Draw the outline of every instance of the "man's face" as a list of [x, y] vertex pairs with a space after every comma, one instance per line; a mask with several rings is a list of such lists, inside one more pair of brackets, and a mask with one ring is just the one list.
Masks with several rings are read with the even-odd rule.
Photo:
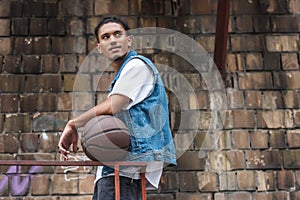
[[100, 27], [98, 33], [98, 37], [99, 41], [98, 46], [99, 51], [105, 55], [108, 59], [115, 60], [123, 56], [129, 51], [129, 47], [131, 44], [131, 40], [129, 36], [128, 37], [125, 30], [120, 24], [112, 22], [109, 22]]

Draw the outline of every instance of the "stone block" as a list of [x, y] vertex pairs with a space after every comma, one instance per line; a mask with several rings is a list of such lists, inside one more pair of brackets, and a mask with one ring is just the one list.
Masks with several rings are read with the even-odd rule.
[[282, 171], [278, 171], [277, 174], [278, 189], [283, 190], [290, 190], [291, 188], [295, 188], [295, 175], [293, 171], [287, 170], [280, 170]]
[[232, 131], [232, 144], [233, 148], [242, 149], [248, 149], [250, 146], [250, 137], [249, 132], [245, 130], [246, 131], [240, 130], [236, 130]]
[[273, 129], [280, 128], [290, 128], [294, 127], [294, 123], [292, 113], [290, 110], [274, 110], [272, 111], [258, 111], [257, 114], [257, 127], [260, 128], [269, 128]]
[[17, 95], [13, 94], [3, 94], [0, 96], [0, 100], [1, 112], [6, 113], [14, 113], [18, 111], [18, 107], [19, 99]]
[[243, 35], [239, 36], [235, 35], [233, 36], [231, 36], [229, 40], [232, 47], [232, 51], [243, 51], [247, 52], [252, 51], [263, 51], [265, 48], [264, 38], [260, 35], [250, 35], [252, 36], [247, 35]]
[[296, 15], [276, 15], [271, 17], [271, 30], [274, 32], [293, 33], [293, 32], [296, 33], [300, 31], [300, 27], [299, 25], [300, 21], [300, 17]]
[[50, 35], [61, 36], [65, 35], [66, 33], [64, 20], [62, 19], [49, 19], [48, 24], [48, 28], [47, 26], [48, 32]]
[[73, 95], [73, 111], [86, 111], [94, 106], [95, 99], [95, 95], [91, 93], [87, 93], [81, 92], [83, 93], [77, 93]]
[[11, 11], [10, 7], [11, 5], [11, 1], [9, 0], [3, 0], [5, 1], [1, 1], [0, 4], [0, 17], [9, 17], [10, 15], [10, 11]]
[[212, 172], [199, 172], [197, 173], [198, 183], [198, 187], [199, 191], [203, 192], [207, 192], [218, 191], [218, 175], [216, 173]]
[[10, 38], [0, 38], [0, 46], [1, 46], [0, 50], [0, 54], [4, 55], [9, 54], [12, 52], [12, 39]]
[[295, 148], [300, 147], [300, 130], [296, 129], [297, 130], [288, 130], [286, 134], [287, 136], [287, 143], [290, 149], [291, 148]]
[[191, 172], [182, 172], [178, 174], [179, 191], [180, 190], [182, 192], [194, 192], [198, 190], [198, 180], [195, 173]]
[[273, 88], [272, 75], [270, 72], [254, 72], [252, 73], [240, 73], [239, 76], [239, 85], [240, 89], [245, 90], [254, 89], [258, 90], [259, 89], [271, 89]]
[[255, 16], [251, 16], [253, 17], [253, 21], [254, 31], [257, 33], [263, 33], [270, 32], [271, 29], [270, 24], [270, 16], [266, 15], [253, 15]]
[[83, 21], [79, 19], [69, 19], [71, 20], [67, 21], [67, 34], [73, 36], [80, 36], [84, 35], [85, 31], [85, 25]]
[[24, 94], [20, 96], [20, 108], [22, 112], [35, 112], [37, 109], [37, 96], [33, 94]]
[[65, 53], [77, 53], [79, 54], [86, 53], [86, 39], [83, 37], [67, 37], [64, 39], [65, 49]]
[[269, 131], [270, 137], [270, 147], [274, 149], [282, 149], [287, 148], [287, 144], [286, 137], [284, 131], [280, 130], [271, 130]]
[[263, 65], [263, 59], [262, 54], [258, 53], [248, 53], [250, 54], [246, 54], [246, 69], [249, 70], [262, 70], [264, 66]]
[[244, 108], [245, 104], [244, 103], [244, 96], [243, 91], [241, 91], [234, 89], [228, 88], [227, 91], [227, 96], [228, 100], [227, 100], [229, 107], [230, 108], [235, 109], [240, 108]]
[[51, 38], [49, 37], [35, 37], [33, 38], [32, 49], [32, 54], [47, 54], [51, 52]]
[[246, 151], [245, 154], [245, 159], [247, 160], [246, 165], [247, 169], [280, 169], [281, 167], [282, 161], [281, 152], [277, 151], [278, 150], [275, 150], [271, 151], [262, 151], [264, 152], [256, 151]]
[[62, 174], [51, 175], [51, 183], [52, 187], [51, 188], [51, 192], [49, 193], [56, 195], [77, 194], [79, 194], [78, 187], [78, 179], [73, 180], [69, 181], [65, 181], [65, 176], [66, 175]]
[[10, 36], [10, 20], [8, 19], [0, 19], [0, 36]]
[[66, 54], [68, 55], [60, 56], [59, 59], [59, 66], [60, 72], [74, 72], [72, 73], [76, 72], [78, 66], [77, 63], [77, 58], [75, 54]]
[[23, 81], [20, 76], [6, 75], [0, 75], [0, 83], [1, 81], [0, 87], [0, 91], [5, 92], [18, 92], [20, 89], [20, 85], [23, 84]]
[[13, 17], [22, 17], [23, 13], [23, 4], [17, 1], [9, 1], [11, 2], [10, 5], [10, 16]]
[[21, 73], [22, 67], [22, 57], [20, 56], [8, 55], [4, 57], [3, 62], [3, 72], [17, 74]]
[[0, 152], [3, 153], [17, 153], [18, 151], [18, 138], [16, 134], [1, 134], [0, 139], [1, 143], [0, 148]]
[[172, 172], [163, 172], [163, 173], [160, 180], [160, 187], [162, 192], [164, 193], [169, 192], [173, 192], [177, 190], [178, 188], [178, 179], [176, 173]]
[[82, 195], [84, 194], [88, 194], [92, 195], [94, 191], [94, 184], [95, 176], [91, 174], [87, 174], [87, 175], [88, 176], [83, 179], [79, 179], [79, 193], [77, 193]]
[[216, 193], [214, 197], [215, 197], [215, 200], [226, 200], [230, 199], [235, 200], [239, 199], [244, 200], [252, 200], [252, 197], [250, 192], [240, 191], [236, 191], [238, 192], [231, 191], [233, 192], [225, 193]]
[[260, 6], [261, 12], [265, 13], [282, 14], [286, 12], [285, 8], [287, 7], [286, 3], [285, 1], [269, 0], [263, 0], [260, 2]]
[[49, 195], [50, 193], [49, 189], [50, 187], [50, 177], [47, 175], [32, 175], [31, 180], [31, 191], [32, 195]]
[[177, 169], [180, 170], [204, 170], [205, 166], [205, 159], [203, 159], [199, 158], [199, 152], [193, 151], [186, 151], [182, 156], [178, 158], [177, 163]]
[[226, 170], [243, 169], [245, 166], [245, 160], [244, 155], [242, 151], [230, 150], [231, 151], [221, 152], [214, 152], [210, 154], [208, 162], [210, 163], [210, 166], [212, 170]]
[[57, 96], [57, 111], [71, 111], [72, 109], [72, 95], [69, 93], [59, 93]]
[[269, 135], [267, 131], [252, 131], [254, 132], [250, 132], [251, 147], [254, 149], [266, 149], [268, 148], [269, 140]]
[[13, 133], [20, 132], [29, 132], [31, 131], [30, 122], [30, 116], [27, 114], [6, 114], [5, 123], [5, 131], [8, 132], [15, 132]]
[[288, 10], [293, 14], [300, 14], [300, 1], [298, 0], [290, 0], [288, 3]]
[[271, 171], [256, 171], [256, 177], [257, 191], [261, 192], [266, 191], [271, 191], [275, 190], [276, 186], [275, 179], [275, 173]]
[[284, 51], [287, 52], [298, 52], [299, 50], [299, 48], [297, 44], [299, 43], [299, 36], [297, 35], [283, 35], [273, 36], [270, 35], [266, 36], [266, 47], [269, 52], [280, 52]]
[[283, 98], [283, 101], [285, 108], [299, 108], [300, 96], [298, 92], [294, 90], [285, 90], [285, 92], [284, 90], [282, 94]]
[[47, 19], [45, 18], [31, 18], [29, 21], [29, 34], [32, 35], [43, 36], [48, 34], [47, 25]]
[[21, 137], [21, 142], [20, 140], [21, 146], [22, 153], [23, 152], [37, 152], [38, 150], [38, 145], [39, 135], [37, 134], [27, 133], [23, 133]]
[[59, 70], [59, 63], [60, 61], [58, 56], [52, 55], [42, 55], [41, 58], [41, 72], [44, 73], [57, 73]]
[[27, 1], [26, 0], [23, 4], [23, 15], [27, 17], [39, 17], [44, 16], [43, 8], [44, 6], [43, 2], [38, 2], [31, 0]]
[[275, 192], [271, 192], [263, 193], [265, 192], [259, 193], [254, 193], [253, 198], [256, 200], [266, 200], [283, 199], [288, 199], [289, 197], [288, 198], [288, 193], [284, 191], [273, 191]]
[[295, 168], [299, 169], [300, 167], [300, 150], [294, 150], [290, 149], [288, 150], [284, 150], [282, 155], [283, 163], [284, 168], [289, 169], [295, 169]]
[[209, 200], [213, 198], [212, 195], [213, 194], [207, 193], [208, 194], [202, 193], [203, 194], [195, 193], [177, 193], [176, 196], [176, 200], [201, 200], [199, 199], [204, 200]]
[[298, 55], [295, 53], [283, 53], [281, 54], [282, 68], [284, 70], [299, 70], [299, 66]]
[[28, 23], [28, 19], [26, 18], [13, 18], [11, 21], [11, 34], [14, 35], [20, 36], [24, 36], [28, 35], [29, 31]]
[[56, 95], [50, 94], [38, 94], [37, 99], [37, 111], [42, 112], [53, 112], [57, 110], [57, 100]]
[[253, 111], [249, 110], [229, 110], [227, 113], [224, 126], [227, 128], [253, 128], [255, 124], [255, 116]]
[[247, 2], [243, 2], [236, 0], [232, 0], [231, 5], [232, 13], [235, 14], [256, 14], [258, 13], [258, 9], [257, 8], [259, 4], [258, 2], [254, 1]]
[[232, 30], [233, 32], [242, 33], [246, 33], [253, 32], [253, 23], [252, 16], [250, 15], [243, 15], [239, 16], [235, 16], [233, 21], [232, 22]]
[[[44, 130], [43, 132], [39, 134], [39, 152], [48, 153], [52, 153], [57, 151], [57, 145], [59, 141], [60, 135], [57, 133], [46, 133]], [[63, 124], [66, 124], [64, 121]]]
[[263, 93], [263, 109], [279, 109], [283, 109], [283, 104], [281, 94], [280, 92], [272, 91], [266, 91], [264, 92]]
[[262, 108], [262, 92], [260, 91], [251, 90], [247, 90], [246, 92], [245, 90], [245, 104], [247, 108]]
[[264, 53], [263, 56], [264, 65], [264, 69], [270, 71], [268, 70], [273, 71], [279, 71], [281, 68], [281, 54], [279, 53]]
[[36, 74], [42, 73], [41, 72], [41, 57], [36, 55], [25, 55], [27, 56], [23, 56], [23, 73]]

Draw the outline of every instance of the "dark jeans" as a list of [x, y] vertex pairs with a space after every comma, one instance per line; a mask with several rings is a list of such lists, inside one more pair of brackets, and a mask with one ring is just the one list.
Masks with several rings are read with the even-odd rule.
[[[141, 182], [140, 180], [136, 180], [129, 178], [120, 176], [120, 200], [141, 200]], [[96, 184], [95, 185], [94, 191], [93, 200], [115, 200], [115, 193], [114, 176], [107, 176], [109, 177], [104, 177], [98, 180]]]

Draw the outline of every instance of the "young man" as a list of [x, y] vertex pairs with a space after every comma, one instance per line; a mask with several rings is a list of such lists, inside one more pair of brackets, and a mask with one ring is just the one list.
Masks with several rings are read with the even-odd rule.
[[[164, 164], [176, 164], [175, 150], [169, 125], [168, 109], [166, 95], [163, 84], [158, 71], [152, 62], [148, 59], [139, 55], [134, 51], [129, 49], [132, 43], [131, 38], [127, 33], [128, 25], [118, 17], [113, 16], [109, 17], [104, 17], [99, 23], [95, 29], [95, 34], [98, 42], [97, 47], [100, 53], [112, 61], [111, 65], [116, 74], [111, 84], [110, 92], [106, 100], [76, 118], [69, 121], [66, 126], [59, 141], [59, 149], [66, 160], [69, 153], [69, 147], [73, 144], [73, 151], [77, 150], [78, 135], [77, 128], [82, 127], [91, 119], [95, 116], [100, 115], [114, 115], [124, 121], [130, 131], [131, 137], [129, 152], [126, 160], [131, 161], [143, 161], [148, 163], [146, 170], [146, 177], [149, 188], [158, 188], [159, 181], [161, 176]], [[136, 168], [127, 168], [120, 171], [120, 181], [121, 199], [127, 200], [128, 199], [136, 200], [141, 198], [141, 191], [140, 178]], [[114, 199], [114, 183], [113, 170], [105, 166], [103, 167], [98, 167], [94, 195], [93, 200]]]

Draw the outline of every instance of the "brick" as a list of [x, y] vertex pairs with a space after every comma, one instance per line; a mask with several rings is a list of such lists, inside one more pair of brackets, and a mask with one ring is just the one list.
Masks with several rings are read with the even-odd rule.
[[14, 113], [18, 111], [18, 109], [19, 99], [17, 95], [13, 94], [2, 94], [0, 97], [1, 112], [6, 113]]
[[251, 147], [254, 149], [267, 149], [268, 147], [269, 140], [269, 136], [267, 131], [254, 131], [250, 133], [251, 143]]
[[24, 133], [23, 135], [22, 133], [21, 140], [21, 150], [24, 152], [37, 152], [38, 150], [38, 144], [39, 136], [38, 134]]
[[63, 19], [49, 19], [47, 29], [49, 34], [51, 35], [55, 35], [58, 36], [56, 35], [62, 36], [66, 34], [65, 26], [64, 21]]
[[12, 50], [12, 42], [11, 38], [0, 38], [0, 46], [1, 46], [0, 50], [0, 54], [5, 54], [3, 55], [7, 54], [10, 54]]
[[189, 193], [177, 193], [176, 196], [176, 200], [209, 200], [213, 198], [212, 195], [213, 194], [199, 194], [195, 193], [197, 194]]
[[279, 53], [264, 53], [263, 55], [264, 65], [264, 69], [270, 71], [268, 70], [275, 71], [273, 70], [278, 71], [281, 69], [281, 57]]
[[300, 1], [298, 0], [290, 0], [288, 4], [288, 10], [293, 14], [300, 14]]
[[220, 200], [235, 199], [250, 200], [252, 199], [251, 194], [250, 192], [238, 191], [238, 192], [222, 193], [216, 193], [215, 196], [215, 200]]
[[79, 74], [75, 76], [73, 75], [64, 75], [64, 91], [82, 91], [87, 92], [92, 90], [91, 83], [91, 77], [88, 75], [81, 74], [83, 75], [81, 75]]
[[80, 36], [84, 35], [85, 31], [85, 26], [83, 21], [78, 19], [70, 19], [67, 23], [67, 34], [69, 35], [76, 36]]
[[253, 23], [252, 16], [250, 15], [242, 15], [240, 16], [236, 16], [235, 15], [234, 20], [230, 20], [232, 21], [232, 26], [233, 32], [242, 33], [253, 32]]
[[295, 182], [294, 173], [293, 171], [289, 171], [283, 170], [285, 171], [278, 171], [277, 173], [278, 189], [282, 190], [286, 190], [292, 188], [294, 188], [295, 187], [294, 182]]
[[[57, 54], [61, 54], [65, 53], [65, 40], [64, 42], [65, 38], [63, 37], [52, 37], [52, 39], [51, 52]], [[73, 51], [72, 53], [74, 53]]]
[[8, 19], [0, 19], [0, 36], [9, 36], [10, 34], [10, 20]]
[[291, 150], [284, 150], [282, 156], [283, 160], [283, 164], [284, 168], [289, 169], [295, 169], [295, 168], [299, 169], [300, 167], [300, 153], [299, 155], [300, 151], [299, 150], [295, 150], [289, 149]]
[[282, 63], [282, 69], [285, 70], [297, 70], [299, 69], [299, 65], [298, 56], [296, 53], [282, 53], [281, 57]]
[[178, 23], [178, 27], [179, 31], [185, 34], [201, 33], [201, 18], [197, 16], [192, 16], [194, 17], [185, 16], [187, 17], [183, 17], [179, 18]]
[[290, 192], [290, 199], [299, 199], [300, 197], [300, 192], [298, 191], [292, 191], [294, 192]]
[[[204, 35], [198, 36], [198, 34], [195, 38], [195, 39], [201, 46], [202, 47], [208, 52], [211, 53], [214, 51], [214, 47], [215, 37], [207, 36], [208, 35]], [[230, 64], [229, 62], [228, 65]]]
[[53, 55], [42, 55], [41, 58], [41, 72], [44, 73], [57, 73], [59, 70], [59, 58], [57, 56]]
[[46, 2], [43, 4], [44, 8], [45, 16], [49, 18], [52, 17], [57, 17], [59, 13], [59, 4], [55, 2]]
[[286, 32], [284, 33], [299, 32], [300, 30], [300, 25], [299, 27], [300, 20], [299, 16], [287, 15], [276, 15], [272, 17], [271, 18], [271, 28], [273, 32]]
[[[60, 135], [56, 133], [46, 133], [44, 130], [43, 132], [39, 134], [39, 152], [50, 153], [56, 152], [57, 150], [57, 145], [59, 141]], [[65, 122], [64, 123], [65, 125]]]
[[23, 59], [23, 73], [25, 73], [36, 74], [41, 73], [41, 60], [40, 56], [32, 55], [27, 55], [29, 56], [24, 56]]
[[272, 77], [271, 73], [265, 72], [255, 72], [251, 73], [244, 73], [239, 75], [239, 85], [240, 89], [244, 90], [245, 89], [271, 89], [273, 88]]
[[229, 40], [232, 47], [232, 51], [247, 51], [245, 52], [254, 51], [263, 51], [265, 48], [264, 38], [263, 37], [259, 35], [254, 35], [248, 36], [244, 35], [240, 36], [233, 35], [235, 36], [231, 36]]
[[248, 131], [241, 131], [236, 130], [232, 131], [232, 142], [233, 148], [242, 149], [246, 149], [250, 147], [250, 136]]
[[94, 182], [95, 176], [93, 175], [87, 175], [87, 177], [83, 179], [79, 179], [79, 194], [93, 194], [94, 190]]
[[10, 16], [13, 17], [22, 17], [23, 13], [23, 4], [17, 1], [11, 1], [10, 6]]
[[24, 36], [28, 35], [29, 31], [28, 23], [28, 19], [26, 18], [13, 18], [11, 22], [11, 34], [13, 35], [17, 35]]
[[193, 192], [197, 191], [198, 187], [198, 181], [195, 173], [191, 172], [183, 172], [178, 174], [179, 178], [178, 180], [179, 186], [179, 190], [182, 192]]
[[244, 98], [243, 91], [235, 90], [237, 89], [232, 89], [228, 88], [227, 91], [227, 95], [229, 107], [233, 109], [240, 108], [244, 108], [245, 104], [244, 106]]
[[18, 92], [20, 89], [20, 84], [22, 84], [22, 80], [19, 76], [7, 75], [0, 75], [0, 83], [1, 81], [0, 87], [0, 91], [5, 92]]
[[234, 54], [228, 53], [227, 56], [227, 68], [228, 72], [236, 72], [237, 70], [237, 62], [236, 55]]
[[261, 12], [270, 13], [275, 13], [273, 14], [279, 13], [277, 14], [281, 13], [285, 13], [286, 12], [285, 10], [287, 6], [285, 1], [269, 0], [263, 0], [260, 2]]
[[91, 93], [77, 93], [73, 95], [73, 110], [80, 111], [85, 111], [92, 108], [94, 106], [94, 102], [95, 98], [93, 94]]
[[104, 73], [100, 75], [97, 75], [93, 76], [93, 88], [94, 88], [93, 90], [101, 92], [105, 92], [109, 91], [110, 85], [114, 77], [114, 75], [109, 73]]
[[57, 96], [57, 110], [60, 111], [71, 111], [72, 109], [72, 95], [68, 93], [59, 93]]
[[299, 147], [300, 135], [300, 130], [288, 130], [287, 133], [287, 142], [289, 147], [291, 148], [295, 148]]
[[299, 110], [295, 110], [297, 111], [294, 111], [294, 116], [293, 114], [295, 126], [298, 127], [300, 126], [300, 111]]
[[32, 195], [49, 195], [50, 182], [49, 178], [50, 180], [49, 176], [45, 175], [32, 175], [31, 180], [31, 191]]
[[10, 9], [11, 1], [7, 0], [3, 0], [5, 1], [1, 1], [0, 4], [0, 16], [3, 17], [9, 17], [10, 15]]
[[52, 175], [51, 178], [51, 183], [52, 187], [51, 190], [51, 194], [55, 194], [59, 195], [66, 194], [78, 194], [78, 189], [77, 184], [78, 186], [78, 180], [66, 181], [65, 180], [65, 176], [62, 174], [58, 174], [60, 175]]
[[57, 100], [55, 95], [49, 94], [38, 94], [37, 101], [37, 111], [44, 112], [52, 112], [56, 111]]
[[239, 190], [255, 190], [256, 188], [255, 179], [255, 175], [254, 171], [238, 171], [237, 174], [237, 182]]
[[257, 114], [257, 126], [260, 128], [270, 128], [274, 129], [279, 128], [291, 128], [295, 125], [294, 124], [291, 111], [287, 110], [275, 110], [273, 111], [258, 111]]
[[16, 54], [31, 54], [33, 50], [31, 49], [33, 49], [33, 45], [32, 44], [33, 38], [31, 37], [25, 37], [27, 38], [22, 37], [18, 37], [14, 39], [14, 43], [13, 47], [15, 55]]
[[172, 200], [173, 198], [173, 194], [154, 194], [148, 193], [147, 195], [147, 199], [150, 200]]
[[204, 159], [200, 159], [198, 155], [198, 152], [188, 151], [182, 155], [182, 156], [178, 158], [177, 163], [177, 169], [180, 170], [204, 170], [205, 165], [205, 161]]
[[284, 131], [278, 130], [271, 130], [269, 131], [270, 137], [270, 147], [274, 149], [282, 149], [287, 148], [286, 140]]
[[86, 49], [86, 41], [84, 37], [66, 37], [64, 43], [65, 41], [65, 53], [77, 53], [82, 54], [80, 53], [85, 53]]
[[[170, 29], [174, 30], [176, 27], [176, 22], [175, 24], [174, 20], [172, 16], [162, 16], [164, 17], [160, 17], [160, 18], [157, 22], [158, 27], [163, 28]], [[136, 24], [136, 20], [133, 18], [131, 18], [131, 22], [132, 20], [130, 27], [137, 28]], [[128, 20], [127, 21], [128, 23]]]
[[51, 40], [50, 37], [34, 37], [33, 40], [32, 46], [33, 45], [32, 49], [32, 53], [35, 54], [46, 54], [50, 53], [51, 46], [50, 43]]
[[197, 0], [191, 0], [191, 14], [194, 15], [198, 15], [211, 14], [211, 1], [207, 0], [205, 0], [201, 1], [201, 5]]
[[59, 92], [61, 91], [62, 83], [61, 77], [58, 75], [46, 75], [40, 76], [32, 75], [28, 75], [26, 80], [26, 84], [24, 85], [22, 85], [22, 91], [27, 92], [36, 92], [34, 93], [41, 92]]
[[300, 97], [298, 92], [294, 90], [285, 90], [283, 93], [283, 101], [285, 108], [299, 108]]
[[32, 35], [39, 35], [44, 36], [42, 35], [47, 35], [48, 32], [47, 27], [47, 19], [43, 18], [31, 18], [29, 21], [29, 34]]
[[236, 0], [232, 0], [231, 5], [232, 13], [235, 14], [257, 14], [258, 12], [257, 7], [259, 7], [259, 6], [258, 2], [254, 1], [248, 2], [244, 2], [246, 3]]
[[261, 54], [257, 53], [249, 53], [251, 54], [246, 54], [246, 69], [249, 70], [262, 70], [263, 68], [263, 58]]
[[275, 191], [275, 192], [259, 193], [255, 193], [253, 194], [253, 198], [256, 200], [266, 200], [283, 199], [288, 199], [289, 197], [288, 198], [288, 193], [284, 191]]
[[[203, 16], [201, 19], [201, 33], [205, 33], [203, 34], [210, 33], [215, 33], [216, 29], [215, 31], [215, 26], [211, 26], [212, 24], [216, 24], [216, 16]], [[199, 5], [201, 5], [200, 3]]]
[[[26, 174], [29, 172], [33, 172], [30, 174], [47, 174], [54, 173], [55, 167], [53, 166], [36, 166], [32, 169], [31, 170], [32, 166], [22, 166], [22, 168], [20, 168], [20, 173], [22, 174]], [[20, 154], [17, 156], [17, 160], [31, 160], [35, 161], [38, 160], [53, 161], [54, 159], [54, 155], [52, 154], [32, 153], [29, 153], [25, 154]]]
[[274, 172], [270, 171], [256, 171], [256, 177], [257, 191], [261, 192], [264, 191], [270, 191], [275, 190], [276, 186], [275, 181], [275, 177]]
[[249, 110], [229, 110], [227, 113], [225, 120], [225, 125], [224, 123], [225, 128], [250, 128], [254, 127], [255, 122], [254, 119], [255, 116], [253, 111]]
[[198, 183], [198, 187], [199, 191], [204, 192], [218, 191], [218, 175], [216, 173], [210, 172], [199, 172], [197, 173]]
[[228, 170], [241, 169], [245, 167], [245, 160], [244, 155], [242, 151], [230, 150], [232, 151], [220, 152], [213, 152], [210, 157], [209, 160], [210, 165], [212, 170]]
[[2, 134], [4, 127], [4, 114], [0, 114], [0, 131]]
[[16, 134], [1, 134], [0, 139], [1, 143], [0, 148], [0, 152], [3, 153], [17, 153], [18, 151], [18, 138]]
[[264, 152], [256, 151], [246, 151], [245, 154], [245, 158], [247, 161], [246, 163], [247, 169], [280, 169], [282, 161], [281, 152], [277, 151], [278, 150], [274, 150], [272, 151], [262, 151]]
[[243, 71], [245, 70], [246, 62], [245, 54], [238, 53], [240, 54], [236, 54], [237, 64], [237, 71]]
[[37, 108], [36, 106], [37, 104], [37, 96], [32, 94], [24, 94], [20, 95], [20, 108], [21, 112], [35, 112]]
[[[111, 2], [113, 1], [105, 0], [96, 0], [95, 3], [95, 15], [115, 14], [122, 15], [128, 15], [128, 1], [118, 0]], [[157, 2], [153, 2], [153, 4], [149, 6], [149, 10], [152, 10], [152, 6]], [[121, 7], [117, 5], [122, 5]]]
[[22, 63], [21, 59], [22, 60], [21, 56], [8, 55], [4, 57], [3, 64], [3, 72], [10, 73], [12, 73], [17, 74], [21, 72], [22, 67]]
[[23, 7], [24, 5], [23, 12], [24, 16], [31, 17], [36, 16], [34, 17], [39, 17], [44, 15], [43, 3], [42, 2], [38, 2], [31, 0], [27, 0], [29, 1], [24, 2]]
[[272, 91], [267, 91], [263, 92], [263, 109], [281, 109], [283, 108], [283, 104], [280, 92]]
[[[7, 182], [3, 184], [1, 189], [0, 196], [5, 196], [9, 196], [9, 186], [8, 182]], [[9, 180], [9, 176], [2, 174], [0, 176], [0, 180]], [[3, 197], [3, 200], [9, 198], [7, 197]], [[1, 200], [1, 197], [0, 198]]]
[[283, 52], [281, 51], [292, 52], [299, 51], [299, 48], [297, 44], [299, 43], [299, 36], [297, 35], [292, 35], [284, 36], [286, 35], [282, 35], [278, 36], [266, 36], [266, 47], [269, 52]]
[[7, 114], [5, 120], [5, 128], [6, 132], [29, 132], [30, 130], [30, 118], [28, 114]]
[[247, 108], [262, 108], [262, 93], [259, 91], [255, 91], [247, 90], [249, 91], [245, 91], [245, 104]]
[[59, 59], [59, 66], [60, 72], [76, 72], [78, 66], [77, 65], [77, 59], [76, 55], [70, 54], [62, 56]]
[[64, 127], [68, 120], [68, 116], [67, 113], [37, 113], [37, 114], [33, 116], [32, 123], [32, 128], [34, 132], [51, 131], [56, 131], [64, 128]]
[[168, 171], [164, 172], [163, 173], [160, 180], [160, 187], [162, 192], [169, 192], [176, 191], [178, 188], [178, 182], [176, 173], [172, 172], [166, 172]]
[[253, 17], [253, 21], [254, 31], [257, 33], [263, 33], [270, 32], [271, 28], [270, 21], [270, 16], [266, 15], [253, 15], [255, 16], [251, 16]]

